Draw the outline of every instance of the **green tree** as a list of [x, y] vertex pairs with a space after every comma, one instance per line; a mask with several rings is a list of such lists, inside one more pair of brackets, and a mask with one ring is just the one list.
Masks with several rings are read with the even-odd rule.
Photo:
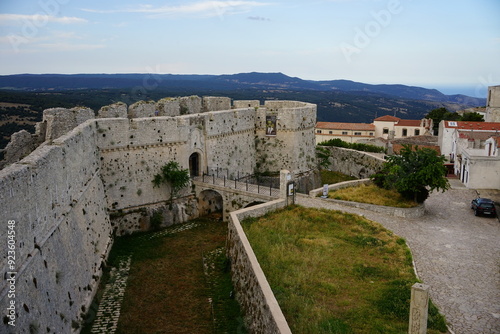
[[173, 198], [178, 195], [179, 191], [183, 188], [189, 185], [190, 179], [189, 170], [181, 168], [177, 161], [171, 161], [164, 165], [161, 169], [160, 173], [155, 175], [152, 181], [155, 187], [159, 187], [165, 183], [170, 185], [170, 190], [169, 209], [172, 209], [173, 202]]
[[449, 112], [446, 108], [442, 107], [440, 108], [434, 109], [429, 112], [425, 117], [433, 120], [433, 126], [434, 134], [438, 134], [439, 127], [439, 123], [443, 120], [453, 121], [457, 121], [461, 120], [460, 115], [454, 112]]
[[411, 145], [404, 145], [399, 155], [389, 156], [383, 167], [382, 171], [372, 176], [372, 180], [379, 186], [388, 189], [395, 189], [406, 198], [411, 199], [419, 203], [423, 203], [431, 191], [437, 190], [446, 191], [449, 187], [449, 183], [446, 177], [446, 169], [444, 166], [445, 157], [437, 155], [436, 151], [428, 148], [419, 149], [417, 145], [414, 150]]
[[464, 113], [461, 118], [460, 120], [463, 121], [480, 122], [484, 122], [484, 119], [482, 115], [476, 112], [472, 112], [468, 113]]

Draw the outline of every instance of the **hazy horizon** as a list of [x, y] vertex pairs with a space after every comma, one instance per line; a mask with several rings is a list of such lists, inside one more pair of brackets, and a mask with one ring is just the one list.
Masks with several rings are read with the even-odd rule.
[[500, 2], [496, 0], [460, 1], [446, 0], [370, 0], [256, 1], [209, 0], [169, 1], [153, 0], [143, 3], [127, 0], [106, 2], [93, 0], [82, 2], [62, 0], [43, 1], [33, 0], [19, 1], [7, 0], [0, 3], [0, 74], [31, 73], [211, 73], [280, 72], [307, 80], [326, 80], [343, 79], [374, 84], [400, 84], [433, 88], [442, 87], [446, 92], [475, 94], [486, 91], [487, 86], [500, 84], [500, 20]]
[[[402, 85], [419, 87], [429, 89], [435, 89], [446, 95], [456, 95], [460, 94], [478, 98], [487, 98], [487, 86], [479, 84], [459, 85], [459, 86], [451, 84], [447, 85], [437, 84], [438, 85], [426, 84], [410, 84], [395, 82], [390, 83], [384, 82], [372, 82], [352, 80], [347, 78], [337, 78], [322, 80], [317, 80], [299, 77], [301, 80], [316, 81], [322, 81], [345, 80], [353, 81], [373, 85], [385, 84], [392, 85]], [[146, 76], [157, 74], [155, 73], [134, 73], [130, 72], [126, 73], [122, 73], [25, 73], [5, 74], [8, 75], [81, 75], [98, 75], [105, 74], [103, 75], [126, 74], [142, 74]], [[201, 76], [206, 75], [211, 75], [215, 76], [222, 75], [231, 75], [243, 73], [251, 73], [249, 72], [242, 72], [238, 73], [223, 73], [219, 74], [199, 73], [157, 73], [161, 75], [197, 75]], [[259, 73], [280, 73], [282, 72], [257, 72]], [[286, 73], [282, 73], [283, 74], [292, 77]], [[251, 71], [256, 72], [258, 71]]]

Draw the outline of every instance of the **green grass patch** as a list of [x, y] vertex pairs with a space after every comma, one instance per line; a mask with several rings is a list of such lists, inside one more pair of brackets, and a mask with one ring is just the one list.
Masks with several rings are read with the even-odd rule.
[[361, 185], [335, 190], [330, 191], [328, 197], [334, 199], [379, 205], [403, 208], [409, 208], [419, 206], [416, 202], [405, 198], [395, 190], [391, 190], [380, 188], [373, 184], [361, 184]]
[[325, 170], [320, 170], [321, 176], [322, 184], [333, 184], [346, 181], [356, 180], [356, 178], [348, 175], [337, 172]]
[[[332, 211], [311, 209], [294, 206], [257, 218], [243, 221], [243, 227], [290, 326], [293, 333], [407, 333], [408, 322], [410, 286], [417, 281], [412, 267], [410, 253], [403, 240], [385, 229], [380, 225], [356, 215]], [[444, 318], [438, 316], [436, 321], [430, 321], [428, 334], [447, 330], [438, 325], [439, 321], [444, 325]]]

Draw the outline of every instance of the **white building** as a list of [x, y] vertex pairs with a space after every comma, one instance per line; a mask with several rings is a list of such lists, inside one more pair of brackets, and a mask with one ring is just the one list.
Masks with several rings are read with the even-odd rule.
[[386, 139], [394, 139], [414, 136], [427, 135], [431, 134], [433, 123], [432, 119], [410, 120], [405, 120], [393, 116], [387, 115], [375, 119], [373, 123], [375, 126], [375, 137], [380, 137]]
[[315, 131], [316, 141], [317, 144], [331, 139], [338, 138], [350, 143], [363, 142], [366, 140], [378, 138], [389, 139], [395, 139], [426, 135], [430, 135], [432, 130], [433, 123], [431, 119], [413, 120], [405, 120], [393, 116], [387, 115], [375, 119], [372, 124], [362, 123], [317, 122]]
[[438, 142], [441, 149], [441, 153], [447, 157], [454, 167], [454, 172], [460, 179], [466, 187], [478, 189], [500, 189], [500, 156], [499, 152], [500, 138], [500, 123], [496, 122], [472, 122], [450, 121], [442, 121], [440, 125]]
[[317, 144], [333, 139], [340, 139], [347, 142], [352, 143], [362, 140], [375, 138], [374, 135], [375, 131], [375, 127], [373, 124], [361, 123], [351, 123], [329, 122], [317, 122], [315, 131], [316, 143]]

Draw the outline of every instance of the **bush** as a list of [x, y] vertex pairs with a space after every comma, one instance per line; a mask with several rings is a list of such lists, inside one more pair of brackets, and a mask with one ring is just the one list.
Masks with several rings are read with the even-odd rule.
[[333, 139], [331, 139], [325, 142], [320, 143], [320, 146], [331, 146], [345, 148], [352, 149], [360, 151], [375, 153], [386, 153], [386, 149], [382, 147], [377, 146], [368, 144], [356, 143], [349, 143], [337, 138]]
[[445, 191], [449, 188], [449, 184], [446, 178], [446, 169], [444, 166], [445, 157], [437, 155], [436, 151], [426, 148], [419, 149], [417, 145], [414, 149], [411, 145], [403, 145], [399, 155], [389, 156], [384, 164], [382, 171], [371, 176], [372, 181], [379, 187], [387, 189], [395, 189], [405, 198], [414, 200], [418, 203], [423, 203], [433, 190], [438, 190]]

